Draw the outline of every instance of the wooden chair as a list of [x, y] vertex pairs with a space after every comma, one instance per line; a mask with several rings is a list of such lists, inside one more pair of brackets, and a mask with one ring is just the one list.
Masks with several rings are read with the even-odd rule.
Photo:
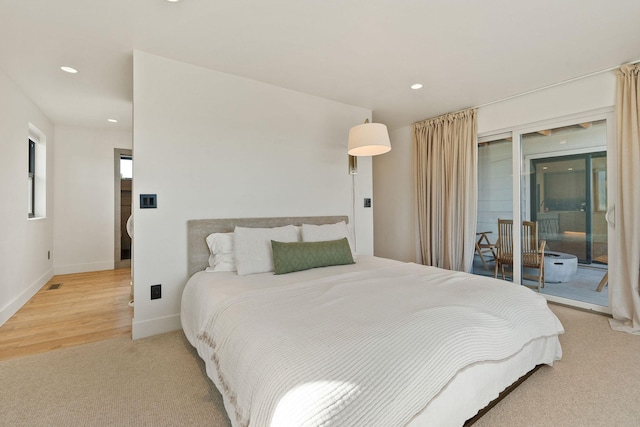
[[[539, 293], [541, 287], [544, 287], [544, 252], [546, 241], [541, 239], [538, 243], [538, 231], [536, 222], [528, 221], [523, 221], [522, 246], [522, 266], [526, 268], [538, 269], [538, 276], [526, 275], [523, 273], [522, 278], [537, 280], [537, 286], [524, 285], [537, 289]], [[501, 270], [503, 281], [506, 277], [505, 266], [510, 266], [513, 270], [513, 221], [498, 219], [498, 238], [496, 244], [496, 248], [497, 256], [494, 277], [497, 278], [499, 269]]]
[[[601, 292], [608, 282], [608, 270], [607, 270], [598, 285], [596, 290], [597, 292]], [[608, 255], [603, 255], [598, 257], [597, 257], [593, 260], [598, 261], [604, 263], [608, 265]]]
[[490, 261], [495, 261], [496, 259], [495, 244], [491, 243], [488, 238], [487, 234], [493, 233], [490, 230], [485, 232], [477, 232], [475, 236], [479, 236], [475, 244], [476, 253], [478, 254], [483, 265], [486, 270], [490, 271], [485, 256], [491, 254], [491, 258]]

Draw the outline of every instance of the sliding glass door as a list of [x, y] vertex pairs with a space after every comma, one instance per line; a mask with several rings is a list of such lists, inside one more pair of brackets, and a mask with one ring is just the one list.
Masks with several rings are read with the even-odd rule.
[[485, 275], [494, 275], [496, 263], [498, 232], [498, 219], [507, 219], [510, 227], [509, 247], [502, 250], [512, 250], [504, 263], [508, 272], [506, 280], [538, 289], [538, 279], [545, 278], [540, 290], [549, 299], [606, 312], [608, 304], [607, 271], [610, 239], [607, 220], [608, 198], [607, 184], [608, 166], [608, 141], [612, 139], [611, 116], [602, 114], [513, 130], [505, 134], [480, 137], [478, 151], [478, 213], [476, 254], [473, 273]]

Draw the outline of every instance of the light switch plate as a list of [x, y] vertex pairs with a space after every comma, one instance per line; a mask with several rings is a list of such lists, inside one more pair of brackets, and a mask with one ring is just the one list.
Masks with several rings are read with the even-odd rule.
[[140, 208], [143, 209], [153, 208], [157, 208], [157, 194], [140, 194]]

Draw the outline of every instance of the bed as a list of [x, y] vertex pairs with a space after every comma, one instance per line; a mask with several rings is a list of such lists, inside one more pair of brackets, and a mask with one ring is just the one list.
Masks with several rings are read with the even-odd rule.
[[[311, 248], [301, 236], [300, 226], [316, 231], [331, 228], [329, 245], [345, 246], [344, 239], [333, 239], [338, 222], [346, 223], [346, 216], [248, 219], [189, 220], [189, 279], [182, 295], [181, 318], [184, 333], [205, 363], [207, 375], [220, 391], [232, 426], [461, 426], [498, 397], [501, 392], [541, 364], [551, 365], [563, 355], [558, 337], [564, 329], [539, 293], [500, 280], [376, 257], [353, 254], [354, 262], [277, 274], [272, 271], [240, 273], [247, 254], [242, 254], [242, 233], [296, 226], [298, 245], [292, 236], [286, 248]], [[212, 247], [206, 243], [209, 235], [235, 239], [238, 271], [212, 271]], [[283, 254], [274, 245], [272, 256], [276, 263]], [[315, 231], [315, 242], [324, 235]]]

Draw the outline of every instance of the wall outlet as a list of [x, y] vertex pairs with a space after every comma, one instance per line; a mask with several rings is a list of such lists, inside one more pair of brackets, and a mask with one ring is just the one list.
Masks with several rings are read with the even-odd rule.
[[161, 284], [151, 285], [151, 300], [158, 299], [162, 298], [161, 297]]

